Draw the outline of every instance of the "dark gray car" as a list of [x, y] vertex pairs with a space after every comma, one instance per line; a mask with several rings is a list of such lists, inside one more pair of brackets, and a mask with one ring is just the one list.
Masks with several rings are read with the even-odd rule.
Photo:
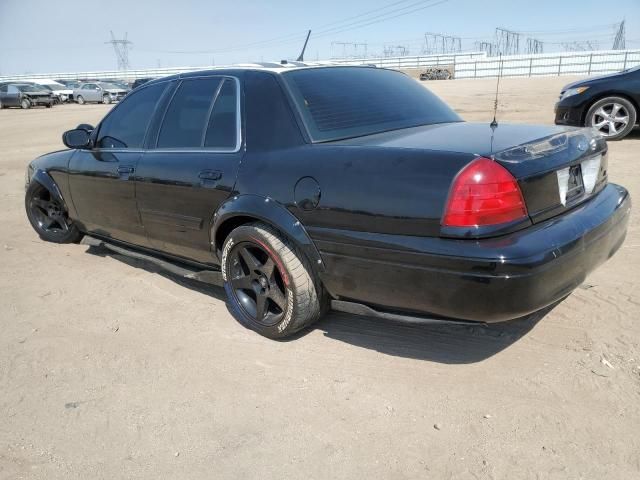
[[13, 107], [20, 107], [27, 110], [33, 106], [43, 105], [48, 108], [52, 107], [54, 103], [54, 99], [50, 91], [45, 89], [38, 85], [27, 83], [5, 83], [0, 85], [0, 108]]

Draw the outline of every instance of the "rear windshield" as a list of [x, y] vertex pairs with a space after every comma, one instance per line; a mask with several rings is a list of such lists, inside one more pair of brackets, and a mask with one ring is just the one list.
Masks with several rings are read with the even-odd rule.
[[384, 131], [406, 128], [422, 125], [461, 121], [460, 117], [441, 100], [415, 80], [397, 71], [362, 67], [330, 67], [290, 71], [283, 75], [289, 86], [313, 141], [326, 141], [367, 135]]

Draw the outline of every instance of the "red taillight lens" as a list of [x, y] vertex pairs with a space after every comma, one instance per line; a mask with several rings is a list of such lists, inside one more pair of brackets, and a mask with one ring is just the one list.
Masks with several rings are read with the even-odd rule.
[[442, 222], [444, 226], [460, 227], [494, 225], [514, 221], [527, 216], [527, 211], [521, 191], [515, 178], [503, 167], [494, 161], [486, 158], [480, 157], [469, 164], [459, 172], [454, 181], [450, 191]]

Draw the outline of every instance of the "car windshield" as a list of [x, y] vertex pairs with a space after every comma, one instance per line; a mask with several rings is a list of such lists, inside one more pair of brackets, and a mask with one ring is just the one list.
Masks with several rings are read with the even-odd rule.
[[68, 88], [63, 85], [53, 83], [55, 84], [48, 84], [47, 87], [54, 91], [58, 91], [67, 89]]
[[25, 92], [36, 92], [41, 91], [44, 89], [40, 86], [25, 84], [17, 84], [19, 85], [15, 85], [20, 91]]
[[422, 125], [461, 121], [460, 117], [440, 99], [415, 80], [404, 74], [392, 70], [361, 67], [330, 67], [295, 70], [283, 73], [313, 141], [327, 141], [367, 135], [392, 130], [407, 128]]

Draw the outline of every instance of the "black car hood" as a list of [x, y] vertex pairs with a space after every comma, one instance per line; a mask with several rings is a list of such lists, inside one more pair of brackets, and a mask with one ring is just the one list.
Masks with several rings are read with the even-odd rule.
[[582, 86], [587, 86], [599, 83], [603, 81], [607, 81], [611, 79], [625, 76], [628, 72], [625, 71], [616, 73], [604, 75], [581, 80], [567, 84], [562, 88], [562, 92], [566, 91], [567, 89]]
[[575, 127], [535, 125], [501, 123], [493, 130], [488, 123], [453, 122], [449, 123], [422, 126], [387, 132], [333, 142], [332, 144], [418, 149], [438, 150], [474, 154], [488, 156], [495, 153], [542, 138], [568, 131], [575, 130]]

